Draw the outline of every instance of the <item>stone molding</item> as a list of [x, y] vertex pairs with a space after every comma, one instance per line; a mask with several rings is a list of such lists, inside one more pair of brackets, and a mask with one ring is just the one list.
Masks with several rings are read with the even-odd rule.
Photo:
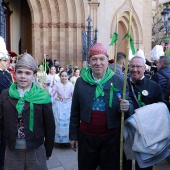
[[34, 28], [85, 28], [85, 24], [83, 23], [70, 23], [68, 22], [64, 23], [60, 22], [58, 23], [54, 23], [50, 22], [52, 23], [33, 23], [32, 26]]

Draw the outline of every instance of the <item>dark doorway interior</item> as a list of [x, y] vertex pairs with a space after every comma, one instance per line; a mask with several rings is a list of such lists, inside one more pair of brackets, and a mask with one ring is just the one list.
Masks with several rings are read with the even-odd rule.
[[19, 48], [21, 52], [22, 53], [27, 52], [31, 54], [32, 54], [32, 25], [31, 14], [28, 4], [27, 0], [21, 0], [21, 38], [20, 43], [21, 47], [19, 47]]

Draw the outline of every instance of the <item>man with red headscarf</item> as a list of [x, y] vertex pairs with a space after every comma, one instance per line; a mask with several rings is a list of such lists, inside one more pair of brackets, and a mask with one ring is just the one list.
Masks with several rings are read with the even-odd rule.
[[70, 141], [71, 147], [75, 152], [78, 148], [78, 170], [96, 170], [99, 164], [101, 169], [108, 170], [119, 170], [120, 129], [121, 115], [121, 111], [124, 111], [126, 117], [130, 116], [133, 112], [133, 105], [131, 101], [128, 97], [128, 89], [126, 94], [127, 100], [121, 99], [121, 94], [123, 90], [123, 79], [119, 76], [114, 73], [108, 66], [108, 58], [107, 51], [102, 43], [97, 43], [91, 48], [89, 52], [90, 68], [85, 69], [81, 75], [81, 77], [77, 79], [75, 86], [72, 103], [70, 122]]

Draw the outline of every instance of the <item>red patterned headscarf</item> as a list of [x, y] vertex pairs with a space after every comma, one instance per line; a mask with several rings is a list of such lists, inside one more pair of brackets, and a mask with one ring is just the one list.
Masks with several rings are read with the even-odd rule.
[[89, 58], [90, 58], [94, 55], [102, 54], [107, 56], [107, 51], [103, 44], [102, 43], [98, 43], [93, 46], [91, 48], [89, 52]]

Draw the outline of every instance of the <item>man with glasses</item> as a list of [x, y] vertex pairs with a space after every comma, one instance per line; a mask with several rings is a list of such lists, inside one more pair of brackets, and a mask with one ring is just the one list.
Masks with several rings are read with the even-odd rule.
[[[134, 109], [136, 109], [142, 107], [142, 106], [151, 104], [159, 102], [165, 102], [165, 100], [160, 86], [156, 83], [148, 78], [144, 76], [144, 73], [146, 68], [144, 59], [140, 57], [136, 56], [132, 58], [129, 64], [129, 72], [130, 76], [128, 80], [129, 90], [129, 96], [132, 100], [134, 104]], [[124, 161], [125, 165], [124, 166], [126, 170], [130, 170], [132, 169], [132, 165], [131, 161], [127, 160]], [[143, 170], [143, 169], [147, 170], [151, 170], [153, 169], [152, 165], [151, 167], [144, 168], [140, 168], [136, 161], [136, 170]]]
[[[152, 80], [158, 83], [159, 84], [164, 92], [164, 96], [167, 102], [168, 102], [170, 93], [166, 91], [163, 90], [166, 90], [166, 87], [168, 82], [170, 78], [170, 58], [167, 56], [160, 56], [160, 57], [157, 62], [157, 68], [158, 72], [157, 72], [152, 76], [151, 80]], [[170, 109], [170, 106], [169, 107]]]

